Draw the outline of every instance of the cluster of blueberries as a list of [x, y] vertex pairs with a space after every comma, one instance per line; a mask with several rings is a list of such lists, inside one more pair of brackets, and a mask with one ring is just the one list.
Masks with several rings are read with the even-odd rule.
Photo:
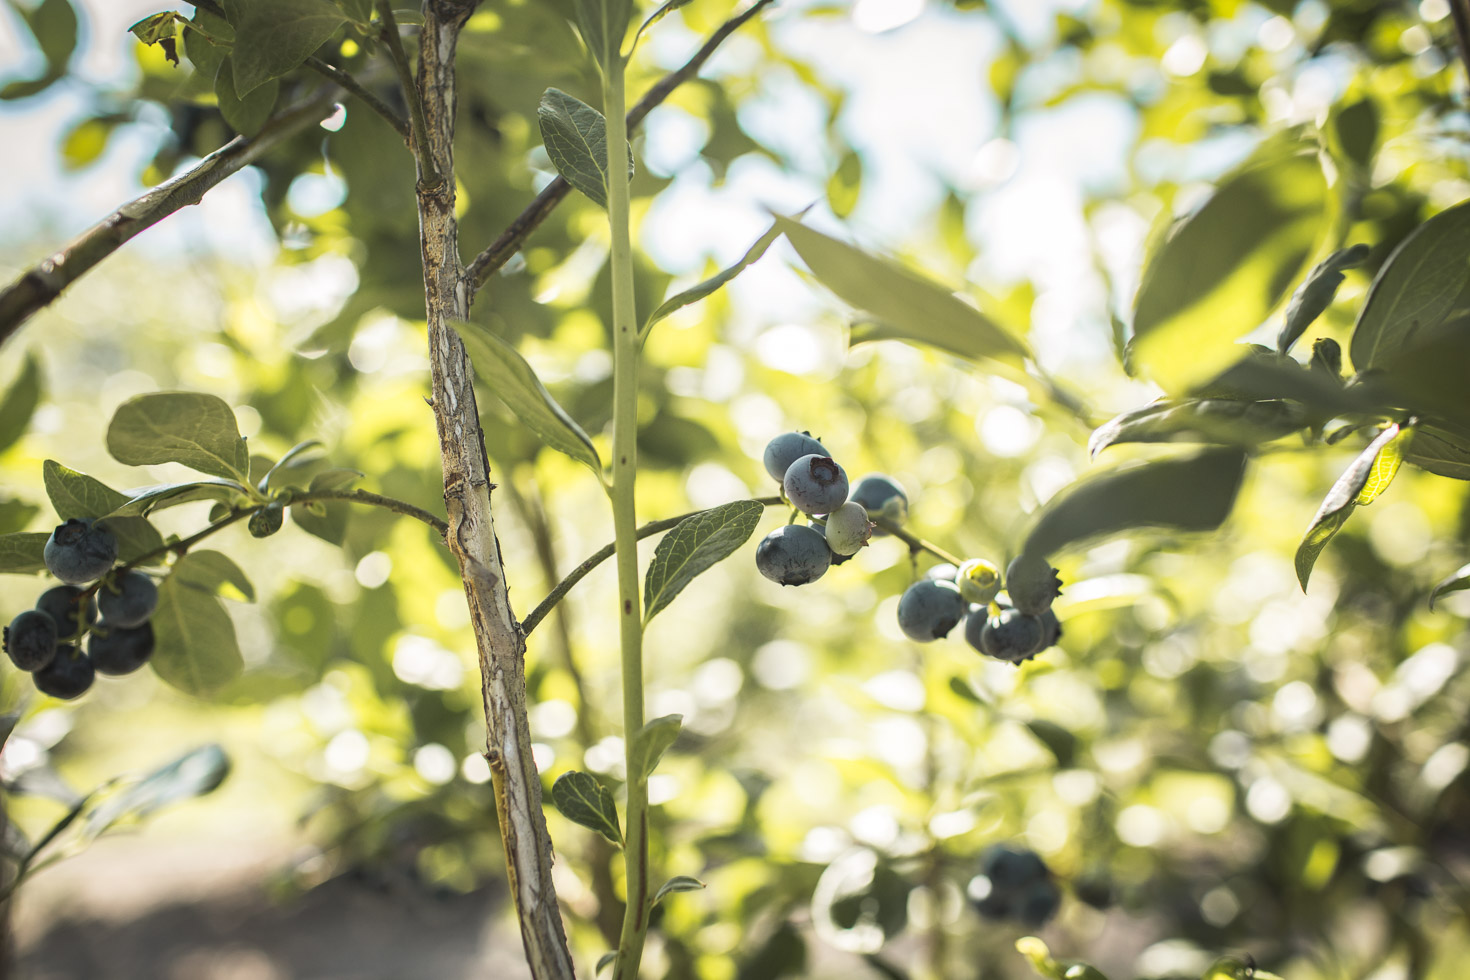
[[980, 873], [968, 883], [967, 893], [982, 916], [996, 920], [1008, 919], [1017, 920], [1029, 928], [1040, 928], [1056, 914], [1061, 904], [1061, 892], [1041, 857], [1033, 851], [1007, 844], [997, 844], [985, 849], [980, 858]]
[[117, 537], [104, 526], [90, 520], [70, 519], [55, 529], [45, 545], [44, 560], [48, 570], [65, 584], [43, 592], [33, 609], [18, 614], [3, 631], [3, 648], [18, 669], [31, 673], [35, 686], [42, 692], [61, 699], [75, 699], [91, 687], [96, 673], [119, 676], [133, 672], [149, 660], [156, 644], [150, 619], [158, 602], [158, 589], [149, 575], [129, 569], [112, 572], [118, 551]]
[[[850, 488], [846, 472], [808, 432], [786, 432], [770, 440], [762, 458], [767, 472], [781, 483], [784, 498], [811, 520], [807, 525], [792, 523], [775, 529], [761, 541], [756, 550], [757, 569], [767, 578], [783, 585], [803, 585], [819, 579], [831, 565], [841, 564], [868, 543], [875, 530], [874, 516], [897, 527], [908, 517], [908, 497], [894, 479], [881, 474], [866, 475]], [[918, 642], [929, 642], [948, 636], [963, 619], [965, 640], [983, 654], [1018, 665], [1058, 642], [1062, 627], [1051, 606], [1061, 587], [1057, 571], [1043, 558], [1022, 554], [1007, 567], [1003, 592], [999, 567], [983, 559], [972, 559], [958, 566], [937, 565], [902, 594], [896, 613], [903, 634]]]

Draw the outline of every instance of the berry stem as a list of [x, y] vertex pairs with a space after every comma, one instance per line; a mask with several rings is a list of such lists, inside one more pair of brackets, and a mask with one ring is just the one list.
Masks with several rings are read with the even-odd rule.
[[902, 541], [909, 546], [911, 555], [916, 556], [922, 552], [926, 552], [957, 567], [964, 561], [936, 545], [906, 531], [885, 518], [879, 517], [869, 517], [878, 527]]

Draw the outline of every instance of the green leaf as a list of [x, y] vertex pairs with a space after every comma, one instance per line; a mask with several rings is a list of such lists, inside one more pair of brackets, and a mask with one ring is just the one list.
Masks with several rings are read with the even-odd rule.
[[855, 207], [860, 195], [862, 179], [862, 158], [855, 150], [848, 150], [842, 158], [838, 166], [826, 183], [826, 196], [829, 208], [839, 218], [846, 219]]
[[151, 663], [153, 669], [162, 680], [185, 693], [204, 698], [237, 678], [244, 666], [233, 624], [219, 599], [188, 584], [179, 574], [194, 558], [186, 553], [174, 567], [174, 572], [159, 585], [159, 600], [152, 619], [156, 643]]
[[948, 686], [955, 695], [968, 702], [975, 704], [984, 704], [983, 700], [976, 694], [972, 686], [964, 677], [957, 675], [949, 679]]
[[1278, 336], [1277, 351], [1285, 355], [1305, 331], [1331, 304], [1344, 278], [1343, 270], [1360, 265], [1368, 256], [1371, 250], [1367, 244], [1357, 244], [1333, 253], [1313, 268], [1291, 299], [1286, 310], [1284, 325]]
[[41, 387], [39, 363], [33, 354], [28, 353], [18, 375], [0, 399], [0, 453], [17, 442], [25, 432], [41, 397]]
[[602, 463], [587, 434], [550, 395], [525, 359], [510, 345], [481, 325], [466, 321], [450, 322], [462, 337], [476, 372], [487, 388], [503, 401], [519, 420], [547, 446], [584, 463], [602, 479]]
[[[175, 564], [172, 576], [182, 585], [216, 595], [223, 594], [232, 599], [236, 594], [246, 601], [254, 602], [256, 595], [253, 586], [245, 574], [234, 561], [221, 552], [210, 550], [188, 552], [186, 559]], [[233, 586], [235, 591], [233, 595], [222, 590], [225, 585]]]
[[309, 485], [309, 490], [322, 490], [337, 489], [348, 486], [364, 476], [363, 472], [348, 468], [331, 468], [318, 473], [311, 478]]
[[[200, 78], [211, 80], [217, 85], [219, 68], [229, 53], [235, 32], [228, 22], [201, 9], [196, 9], [188, 24], [193, 25], [182, 32], [184, 51]], [[233, 92], [233, 79], [231, 85]]]
[[752, 246], [738, 262], [715, 275], [667, 299], [649, 316], [640, 333], [640, 341], [644, 340], [654, 324], [679, 309], [701, 300], [715, 292], [761, 258], [772, 244], [782, 233], [780, 228], [775, 224]]
[[236, 93], [232, 57], [227, 56], [221, 60], [215, 79], [214, 87], [219, 109], [228, 124], [240, 135], [252, 136], [258, 133], [270, 116], [278, 96], [279, 82], [274, 78], [257, 86], [242, 97]]
[[18, 532], [0, 535], [0, 573], [19, 574], [31, 574], [46, 570], [43, 556], [45, 545], [50, 536], [50, 532]]
[[632, 0], [575, 0], [576, 20], [584, 41], [600, 67], [606, 71], [615, 66], [621, 71], [621, 44], [632, 15]]
[[1375, 470], [1379, 453], [1399, 436], [1400, 428], [1396, 423], [1385, 427], [1339, 477], [1323, 500], [1298, 548], [1295, 559], [1295, 566], [1300, 585], [1305, 592], [1316, 561], [1332, 537], [1344, 526]]
[[87, 814], [84, 829], [85, 837], [94, 838], [124, 819], [141, 819], [167, 805], [208, 794], [221, 784], [230, 771], [230, 761], [220, 744], [209, 744], [193, 750], [148, 774], [141, 780], [102, 802]]
[[1406, 461], [1432, 473], [1450, 478], [1470, 481], [1470, 437], [1430, 424], [1424, 424], [1419, 427], [1405, 457]]
[[1030, 732], [1051, 751], [1059, 767], [1064, 769], [1072, 767], [1075, 760], [1078, 746], [1078, 738], [1074, 733], [1055, 723], [1044, 719], [1034, 719], [1025, 723]]
[[594, 969], [594, 975], [598, 975], [610, 965], [615, 962], [617, 955], [616, 951], [610, 951], [599, 957]]
[[161, 46], [167, 59], [175, 66], [179, 66], [179, 58], [177, 48], [178, 21], [182, 18], [175, 11], [167, 11], [148, 16], [130, 26], [128, 30], [137, 37], [139, 41], [146, 45], [157, 44]]
[[108, 428], [106, 440], [108, 450], [115, 459], [128, 465], [150, 465], [169, 462], [177, 462], [208, 474], [242, 482], [247, 480], [249, 456], [245, 441], [239, 434], [234, 412], [226, 402], [214, 395], [191, 392], [162, 392], [141, 395], [129, 400], [117, 409]]
[[69, 0], [44, 0], [36, 6], [24, 5], [13, 0], [7, 0], [8, 5], [26, 25], [47, 63], [47, 68], [43, 75], [35, 79], [13, 81], [0, 90], [0, 99], [17, 99], [36, 94], [66, 74], [69, 62], [76, 48], [78, 36], [78, 18]]
[[347, 20], [341, 9], [326, 0], [225, 0], [226, 10], [235, 29], [235, 43], [232, 55], [234, 92], [242, 99], [260, 86], [291, 71], [300, 65]]
[[657, 890], [650, 907], [657, 906], [667, 895], [680, 892], [699, 891], [707, 887], [704, 883], [693, 877], [680, 875], [670, 878]]
[[1435, 602], [1440, 596], [1470, 589], [1470, 563], [1463, 566], [1457, 571], [1437, 584], [1431, 592], [1429, 598], [1429, 607], [1432, 611]]
[[145, 555], [159, 551], [165, 543], [161, 535], [145, 518], [136, 516], [109, 516], [99, 524], [109, 529], [118, 538], [118, 561], [123, 562], [133, 561]]
[[373, 14], [373, 0], [335, 0], [349, 18], [359, 24], [366, 25], [371, 22]]
[[1026, 540], [1024, 552], [1044, 557], [1075, 543], [1138, 528], [1152, 527], [1186, 531], [1214, 530], [1228, 517], [1244, 474], [1246, 454], [1239, 449], [1212, 449], [1191, 456], [1129, 465], [1084, 481], [1058, 494], [1043, 508]]
[[1121, 443], [1192, 442], [1252, 446], [1279, 438], [1303, 428], [1306, 414], [1298, 405], [1284, 400], [1250, 401], [1227, 399], [1193, 399], [1184, 401], [1163, 400], [1119, 415], [1095, 430], [1089, 440], [1089, 451], [1093, 457], [1109, 446]]
[[315, 501], [310, 503], [290, 505], [289, 512], [297, 524], [305, 531], [329, 543], [340, 546], [344, 542], [350, 509], [346, 504], [334, 502]]
[[1370, 504], [1384, 492], [1392, 482], [1400, 467], [1405, 453], [1411, 445], [1415, 434], [1413, 429], [1405, 427], [1400, 430], [1398, 434], [1383, 445], [1374, 459], [1366, 480], [1355, 500], [1356, 504], [1365, 506]]
[[1293, 359], [1273, 352], [1258, 352], [1247, 355], [1218, 376], [1192, 393], [1207, 397], [1260, 401], [1288, 399], [1299, 403], [1311, 412], [1329, 418], [1344, 414], [1381, 412], [1388, 404], [1379, 394], [1362, 385], [1344, 387], [1339, 379], [1323, 371], [1305, 368]]
[[28, 526], [31, 521], [40, 511], [39, 507], [16, 498], [0, 499], [0, 534], [7, 534], [17, 532]]
[[94, 478], [71, 469], [54, 460], [47, 459], [43, 463], [43, 480], [46, 491], [57, 514], [63, 521], [75, 518], [96, 519], [115, 512], [129, 501], [127, 495], [112, 489]]
[[1453, 316], [1431, 330], [1417, 332], [1397, 349], [1383, 352], [1377, 365], [1360, 381], [1360, 386], [1420, 416], [1437, 417], [1470, 432], [1470, 385], [1465, 384], [1465, 366], [1470, 363], [1470, 314]]
[[[599, 111], [556, 88], [548, 88], [540, 100], [537, 113], [541, 134], [549, 157], [560, 175], [569, 183], [603, 208], [607, 208], [607, 181], [608, 151], [605, 118]], [[629, 148], [629, 174], [633, 173], [633, 159]]]
[[646, 780], [653, 772], [664, 754], [677, 738], [682, 728], [682, 715], [672, 714], [654, 719], [646, 724], [634, 737], [632, 760], [634, 771], [628, 774], [629, 780], [637, 779]]
[[1315, 149], [1284, 153], [1277, 150], [1251, 162], [1223, 182], [1212, 197], [1196, 212], [1179, 222], [1147, 262], [1136, 298], [1131, 349], [1136, 362], [1169, 393], [1179, 393], [1220, 371], [1240, 354], [1235, 341], [1261, 324], [1299, 278], [1328, 225], [1328, 187]]
[[301, 459], [302, 455], [312, 449], [321, 447], [322, 443], [316, 439], [309, 439], [298, 443], [292, 447], [277, 461], [272, 465], [257, 483], [257, 489], [263, 493], [270, 489], [272, 477], [281, 470], [309, 464], [319, 457], [308, 460]]
[[980, 311], [963, 302], [944, 287], [887, 258], [875, 256], [816, 231], [789, 218], [777, 216], [776, 223], [817, 279], [846, 303], [877, 318], [879, 324], [854, 325], [850, 340], [854, 344], [877, 339], [898, 339], [931, 345], [967, 358], [980, 359], [991, 358], [1018, 366], [1028, 353], [1026, 347]]
[[1464, 202], [1435, 215], [1406, 237], [1384, 263], [1369, 290], [1351, 339], [1350, 352], [1354, 367], [1360, 372], [1385, 362], [1415, 334], [1434, 328], [1448, 315], [1470, 280], [1470, 202]]
[[241, 495], [248, 496], [250, 491], [244, 484], [231, 480], [209, 480], [205, 481], [189, 481], [149, 486], [130, 491], [125, 502], [114, 509], [108, 515], [127, 516], [147, 515], [154, 511], [201, 500], [212, 500], [227, 502]]
[[687, 517], [667, 533], [659, 543], [645, 575], [644, 606], [644, 624], [670, 603], [694, 578], [734, 552], [751, 536], [764, 512], [764, 505], [754, 499], [728, 503]]
[[616, 806], [610, 790], [592, 775], [578, 771], [568, 771], [554, 782], [551, 793], [553, 802], [559, 812], [569, 820], [600, 833], [611, 842], [621, 846], [623, 842]]

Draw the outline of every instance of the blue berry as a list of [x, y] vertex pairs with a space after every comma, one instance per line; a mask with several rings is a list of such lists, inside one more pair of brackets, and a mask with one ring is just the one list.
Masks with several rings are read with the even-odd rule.
[[6, 652], [17, 668], [24, 671], [35, 671], [45, 667], [54, 657], [57, 647], [57, 630], [55, 622], [49, 614], [36, 610], [29, 610], [18, 615], [3, 631], [3, 644]]
[[1028, 615], [1015, 608], [1003, 608], [997, 615], [984, 617], [977, 631], [975, 622], [982, 619], [983, 607], [967, 622], [966, 639], [985, 655], [1014, 663], [1026, 661], [1043, 649], [1044, 630], [1041, 620], [1035, 616]]
[[1049, 609], [1039, 617], [1042, 627], [1043, 637], [1040, 649], [1044, 650], [1055, 645], [1061, 637], [1063, 631], [1059, 620], [1054, 610]]
[[128, 628], [107, 625], [105, 620], [103, 630], [95, 631], [88, 636], [87, 650], [96, 672], [108, 675], [124, 675], [135, 671], [149, 660], [156, 646], [152, 624], [145, 621], [140, 627]]
[[150, 576], [130, 569], [103, 585], [97, 593], [97, 604], [105, 624], [116, 627], [133, 628], [140, 626], [148, 620], [156, 607], [158, 599], [158, 589]]
[[1061, 582], [1056, 569], [1044, 558], [1023, 553], [1011, 562], [1006, 571], [1005, 582], [1006, 590], [1016, 608], [1029, 615], [1038, 616], [1047, 611], [1060, 591]]
[[846, 556], [854, 555], [869, 542], [874, 526], [868, 516], [867, 511], [859, 504], [849, 501], [829, 514], [826, 521], [824, 534], [829, 546], [835, 553]]
[[[866, 475], [857, 481], [852, 488], [850, 499], [863, 505], [871, 518], [884, 520], [896, 526], [901, 526], [906, 522], [908, 514], [908, 498], [901, 486], [892, 478], [883, 474], [875, 473]], [[880, 530], [877, 535], [887, 533]]]
[[68, 700], [78, 697], [92, 685], [95, 675], [93, 664], [87, 654], [70, 644], [57, 646], [55, 657], [50, 664], [33, 674], [33, 682], [39, 691], [57, 698]]
[[115, 535], [105, 527], [88, 520], [72, 518], [57, 526], [44, 546], [43, 558], [46, 566], [51, 573], [67, 584], [80, 585], [94, 581], [111, 568], [117, 557], [118, 545]]
[[784, 493], [794, 507], [806, 514], [828, 514], [840, 507], [847, 499], [849, 485], [846, 473], [831, 457], [813, 453], [798, 458], [787, 470], [783, 482]]
[[83, 598], [84, 590], [64, 584], [48, 590], [37, 599], [36, 609], [47, 614], [56, 623], [59, 640], [66, 640], [75, 636], [86, 626], [90, 626], [97, 618], [96, 604], [90, 596]]
[[1015, 905], [1015, 915], [1023, 924], [1032, 929], [1040, 928], [1056, 915], [1061, 903], [1061, 893], [1056, 884], [1049, 880], [1043, 880], [1033, 884], [1016, 898]]
[[1035, 882], [1048, 880], [1049, 872], [1044, 862], [1034, 851], [1007, 844], [996, 844], [987, 848], [981, 855], [981, 873], [990, 880], [994, 889], [1004, 892], [1016, 892]]
[[823, 535], [810, 527], [799, 525], [784, 525], [771, 532], [757, 545], [756, 556], [757, 569], [767, 578], [782, 585], [804, 585], [821, 577], [831, 564], [832, 554]]
[[966, 614], [967, 606], [956, 584], [952, 582], [923, 579], [910, 586], [903, 594], [899, 601], [897, 615], [899, 626], [906, 636], [918, 642], [929, 642], [947, 636]]
[[821, 443], [807, 432], [786, 432], [775, 437], [767, 444], [763, 458], [764, 467], [771, 477], [779, 482], [783, 481], [786, 473], [792, 463], [803, 456], [814, 454], [825, 456], [829, 454]]

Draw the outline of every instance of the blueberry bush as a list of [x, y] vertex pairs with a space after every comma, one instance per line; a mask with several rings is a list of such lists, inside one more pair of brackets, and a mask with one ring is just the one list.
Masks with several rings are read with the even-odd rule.
[[[1208, 0], [901, 4], [423, 0], [187, 0], [131, 24], [126, 77], [100, 81], [75, 62], [95, 3], [11, 0], [28, 58], [0, 94], [25, 110], [80, 100], [55, 149], [57, 167], [97, 182], [144, 143], [143, 193], [64, 244], [5, 244], [14, 279], [0, 293], [0, 573], [4, 573], [6, 900], [30, 875], [117, 824], [229, 784], [228, 751], [260, 751], [313, 787], [306, 826], [318, 852], [289, 875], [294, 888], [355, 868], [394, 866], [451, 891], [502, 882], [532, 975], [749, 979], [790, 976], [1323, 978], [1452, 976], [1470, 952], [1466, 523], [1470, 458], [1470, 150], [1466, 138], [1470, 0]], [[888, 168], [906, 113], [964, 132], [976, 104], [987, 120], [959, 165], [904, 146], [918, 195]], [[139, 757], [100, 750], [104, 732], [230, 731], [138, 779]], [[133, 237], [191, 221], [186, 205], [246, 199], [238, 227], [149, 254]], [[915, 40], [922, 91], [862, 45]], [[862, 59], [904, 98], [874, 101], [852, 64]], [[980, 94], [930, 76], [958, 63]], [[72, 791], [64, 770], [104, 780], [90, 794]], [[692, 227], [719, 231], [696, 256]]]

